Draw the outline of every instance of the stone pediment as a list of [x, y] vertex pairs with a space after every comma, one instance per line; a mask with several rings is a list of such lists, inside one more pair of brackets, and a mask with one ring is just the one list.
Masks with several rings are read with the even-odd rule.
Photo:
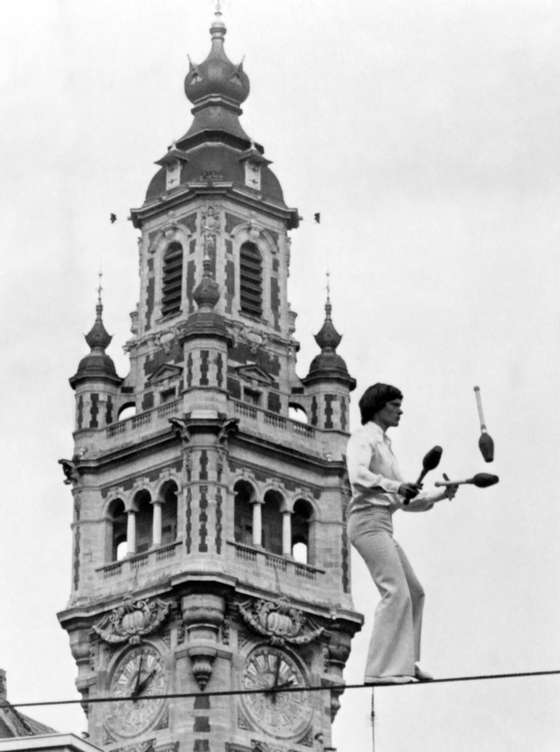
[[250, 382], [255, 382], [263, 386], [269, 386], [273, 384], [273, 379], [266, 371], [256, 364], [246, 365], [237, 367], [236, 371], [239, 377], [244, 380]]
[[181, 367], [171, 363], [164, 363], [155, 370], [147, 379], [147, 383], [154, 384], [168, 380], [172, 380], [181, 377], [183, 369]]

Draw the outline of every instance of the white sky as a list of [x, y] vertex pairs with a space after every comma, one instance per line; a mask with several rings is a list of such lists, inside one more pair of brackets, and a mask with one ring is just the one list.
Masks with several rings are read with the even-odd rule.
[[[560, 216], [560, 4], [543, 0], [282, 0], [225, 0], [228, 55], [236, 62], [244, 53], [252, 90], [243, 120], [247, 132], [265, 145], [289, 202], [306, 218], [293, 237], [290, 297], [298, 317], [302, 376], [316, 350], [311, 335], [322, 325], [325, 269], [331, 268], [335, 325], [345, 335], [340, 349], [361, 390], [378, 379], [397, 383], [405, 393], [405, 417], [392, 438], [404, 469], [415, 478], [424, 452], [437, 442], [445, 447], [441, 469], [458, 476], [489, 469], [501, 474], [501, 485], [483, 492], [470, 489], [426, 515], [397, 515], [396, 532], [427, 590], [423, 665], [439, 676], [560, 668], [560, 619], [557, 546], [560, 530], [558, 497], [560, 322], [558, 309]], [[110, 350], [122, 374], [128, 369], [120, 347], [129, 338], [128, 315], [138, 298], [136, 231], [124, 220], [130, 206], [140, 206], [156, 160], [191, 121], [182, 88], [187, 52], [197, 61], [207, 56], [211, 0], [95, 0], [22, 0], [3, 4], [0, 34], [2, 283], [0, 301], [1, 391], [4, 479], [0, 552], [3, 604], [0, 626], [0, 665], [6, 668], [11, 701], [74, 697], [75, 666], [55, 616], [69, 596], [71, 498], [56, 460], [72, 454], [73, 394], [66, 381], [87, 349], [81, 336], [92, 324], [99, 264], [104, 270], [105, 323], [115, 337]], [[560, 744], [559, 677], [377, 690], [377, 752], [423, 749], [433, 752], [557, 750]], [[370, 749], [369, 691], [346, 693], [334, 730], [339, 752]], [[361, 681], [376, 594], [360, 561], [354, 564], [355, 606], [369, 615], [365, 630], [356, 638], [346, 674], [347, 682]], [[496, 463], [485, 467], [477, 448], [478, 429], [472, 387], [481, 384], [489, 429], [496, 443]], [[30, 713], [63, 731], [86, 728], [80, 708], [44, 709]], [[322, 211], [322, 225], [312, 225], [312, 212]], [[107, 221], [110, 210], [120, 216], [116, 226]]]

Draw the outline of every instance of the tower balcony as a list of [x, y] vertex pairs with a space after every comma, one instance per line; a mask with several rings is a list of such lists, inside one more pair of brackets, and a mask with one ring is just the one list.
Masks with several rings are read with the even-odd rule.
[[[346, 437], [342, 434], [317, 428], [307, 424], [238, 400], [230, 399], [228, 403], [230, 416], [239, 419], [239, 427], [244, 432], [273, 443], [285, 445], [295, 450], [328, 460], [339, 459], [344, 449]], [[169, 418], [182, 415], [184, 411], [182, 398], [178, 398], [102, 428], [80, 430], [75, 433], [76, 447], [87, 458], [136, 444], [157, 434], [171, 431]]]

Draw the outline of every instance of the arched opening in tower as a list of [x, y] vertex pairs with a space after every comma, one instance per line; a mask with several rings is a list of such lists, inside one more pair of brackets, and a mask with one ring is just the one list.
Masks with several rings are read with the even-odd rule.
[[167, 481], [163, 486], [161, 490], [161, 498], [163, 499], [162, 512], [162, 534], [161, 539], [162, 545], [174, 542], [177, 537], [178, 490], [177, 485], [174, 481]]
[[111, 561], [120, 561], [127, 555], [127, 517], [124, 504], [121, 499], [114, 499], [111, 503], [108, 510], [109, 538], [109, 557]]
[[234, 486], [234, 538], [236, 542], [250, 545], [253, 541], [253, 525], [252, 500], [254, 497], [254, 490], [251, 484], [243, 480], [239, 480]]
[[265, 493], [262, 514], [262, 544], [264, 548], [273, 553], [280, 555], [282, 554], [282, 517], [281, 510], [283, 499], [282, 495], [278, 491], [270, 490]]
[[141, 490], [134, 496], [134, 503], [136, 510], [136, 552], [141, 553], [146, 551], [150, 548], [152, 541], [153, 517], [153, 508], [151, 502], [151, 494], [146, 490]]
[[300, 499], [295, 502], [292, 517], [292, 555], [295, 561], [305, 564], [311, 563], [310, 539], [310, 533], [313, 516], [313, 509], [310, 503], [304, 499]]

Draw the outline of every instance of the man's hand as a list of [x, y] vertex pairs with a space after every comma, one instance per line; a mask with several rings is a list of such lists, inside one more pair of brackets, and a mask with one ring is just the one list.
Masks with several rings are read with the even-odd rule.
[[[455, 496], [457, 492], [458, 488], [458, 484], [453, 484], [445, 487], [444, 494], [443, 498], [448, 498], [446, 499], [452, 500]], [[443, 473], [443, 477], [445, 481], [450, 480], [446, 473]]]
[[399, 486], [398, 493], [406, 500], [410, 500], [414, 498], [419, 493], [421, 486], [415, 483], [403, 483]]

